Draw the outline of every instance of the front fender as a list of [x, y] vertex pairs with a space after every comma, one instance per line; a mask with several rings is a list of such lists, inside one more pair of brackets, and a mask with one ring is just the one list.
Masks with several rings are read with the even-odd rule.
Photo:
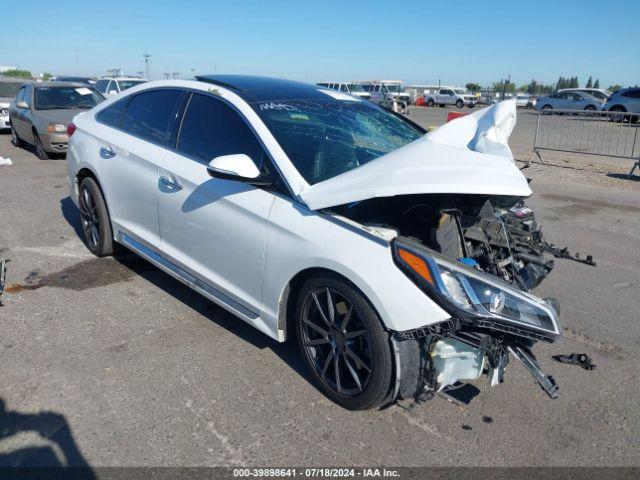
[[346, 278], [362, 291], [376, 310], [387, 330], [404, 331], [447, 320], [451, 316], [436, 304], [409, 279], [395, 264], [388, 241], [370, 235], [324, 214], [313, 212], [301, 205], [277, 197], [270, 215], [270, 222], [263, 273], [262, 314], [267, 322], [278, 328], [278, 318], [282, 318], [286, 304], [283, 300], [292, 279], [305, 270], [320, 268], [334, 272]]

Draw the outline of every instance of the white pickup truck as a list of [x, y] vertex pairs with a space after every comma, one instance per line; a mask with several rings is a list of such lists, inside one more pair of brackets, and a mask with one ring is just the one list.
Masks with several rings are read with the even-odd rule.
[[471, 108], [475, 107], [478, 100], [476, 96], [466, 93], [463, 89], [441, 88], [435, 93], [425, 95], [425, 102], [427, 106], [432, 107], [437, 104], [441, 107], [448, 105], [454, 105], [459, 108], [463, 108], [465, 105]]

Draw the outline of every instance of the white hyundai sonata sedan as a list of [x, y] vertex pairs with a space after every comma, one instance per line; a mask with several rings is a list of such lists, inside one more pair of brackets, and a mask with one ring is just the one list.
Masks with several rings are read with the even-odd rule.
[[329, 398], [348, 409], [364, 409], [451, 388], [486, 374], [492, 385], [502, 382], [510, 354], [522, 361], [549, 396], [557, 396], [555, 381], [541, 372], [530, 349], [536, 341], [554, 341], [560, 334], [554, 303], [528, 293], [552, 268], [536, 247], [540, 232], [530, 211], [520, 202], [531, 194], [527, 181], [515, 165], [506, 141], [515, 123], [515, 102], [504, 102], [454, 121], [429, 133], [406, 119], [369, 102], [316, 86], [270, 78], [220, 75], [198, 77], [197, 81], [156, 81], [137, 86], [76, 117], [69, 126], [68, 179], [72, 197], [80, 209], [86, 245], [97, 256], [111, 255], [116, 241], [279, 342], [294, 338], [317, 385]]

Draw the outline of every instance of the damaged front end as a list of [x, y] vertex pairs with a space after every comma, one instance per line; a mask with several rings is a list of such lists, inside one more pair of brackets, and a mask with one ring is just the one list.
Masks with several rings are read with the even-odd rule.
[[546, 376], [539, 368], [531, 349], [537, 341], [553, 342], [560, 334], [557, 303], [551, 299], [541, 299], [528, 292], [543, 280], [553, 268], [553, 262], [544, 248], [541, 232], [531, 211], [521, 203], [521, 198], [473, 195], [427, 194], [372, 199], [345, 206], [334, 207], [332, 212], [369, 227], [392, 229], [396, 233], [391, 248], [395, 263], [421, 289], [451, 316], [450, 320], [410, 331], [394, 333], [392, 341], [398, 360], [399, 381], [396, 394], [401, 398], [416, 397], [427, 391], [439, 392], [465, 381], [474, 380], [486, 373], [492, 386], [502, 382], [511, 354], [519, 359], [549, 396], [555, 398], [559, 391], [552, 377]]
[[545, 241], [532, 211], [523, 203], [532, 193], [527, 180], [517, 167], [507, 141], [516, 121], [515, 101], [501, 103], [455, 120], [402, 147], [357, 168], [310, 187], [301, 193], [301, 199], [311, 208], [354, 222], [372, 233], [385, 232], [384, 238], [391, 239], [391, 253], [397, 265], [420, 289], [452, 317], [443, 323], [430, 323], [426, 318], [424, 327], [392, 334], [392, 345], [396, 358], [397, 382], [393, 398], [417, 397], [426, 391], [438, 392], [487, 373], [492, 386], [501, 383], [511, 355], [521, 361], [548, 395], [554, 399], [559, 392], [553, 378], [542, 373], [530, 348], [538, 341], [553, 342], [560, 336], [557, 301], [533, 296], [530, 291], [541, 283], [554, 267], [553, 258], [567, 258], [595, 266], [592, 257], [582, 258]]
[[[421, 387], [437, 391], [454, 385], [460, 381], [477, 379], [486, 370], [492, 386], [502, 382], [510, 353], [519, 359], [549, 396], [557, 397], [557, 387], [552, 379], [541, 372], [531, 351], [533, 344], [538, 341], [553, 342], [560, 334], [557, 311], [553, 301], [540, 299], [494, 275], [483, 273], [475, 260], [469, 263], [444, 256], [414, 240], [398, 237], [393, 243], [393, 255], [398, 266], [428, 295], [453, 317], [441, 328], [436, 330], [434, 325], [415, 331], [398, 333], [394, 339], [398, 350], [417, 348], [417, 355], [422, 359], [420, 369], [412, 371], [405, 366], [404, 377], [414, 377], [417, 388], [414, 393], [421, 393]], [[402, 397], [412, 393], [410, 389], [398, 393]], [[403, 344], [406, 339], [414, 342], [413, 346]]]

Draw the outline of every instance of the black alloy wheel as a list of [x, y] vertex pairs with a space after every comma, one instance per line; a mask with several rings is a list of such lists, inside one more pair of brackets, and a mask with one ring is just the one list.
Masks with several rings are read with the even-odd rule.
[[313, 277], [303, 286], [298, 303], [296, 328], [301, 352], [306, 363], [323, 392], [335, 402], [348, 409], [365, 409], [380, 405], [390, 390], [391, 378], [391, 353], [387, 335], [382, 328], [379, 317], [360, 292], [340, 277]]
[[85, 241], [89, 250], [97, 256], [105, 256], [113, 253], [113, 242], [111, 226], [107, 208], [101, 191], [98, 185], [94, 179], [90, 177], [86, 177], [80, 182], [78, 203], [80, 211], [82, 229]]

